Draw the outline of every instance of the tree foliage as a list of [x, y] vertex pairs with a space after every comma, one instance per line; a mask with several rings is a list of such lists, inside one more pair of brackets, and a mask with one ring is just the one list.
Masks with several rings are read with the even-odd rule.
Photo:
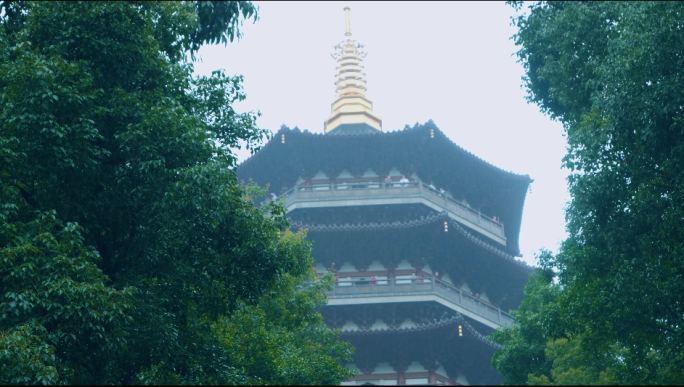
[[528, 100], [539, 105], [542, 111], [563, 123], [568, 142], [568, 152], [562, 164], [572, 172], [568, 180], [572, 200], [566, 211], [568, 239], [564, 241], [558, 255], [541, 261], [543, 268], [556, 271], [563, 291], [556, 302], [560, 318], [557, 327], [545, 327], [543, 331], [549, 339], [582, 337], [580, 347], [586, 362], [593, 362], [600, 354], [620, 349], [614, 382], [628, 384], [657, 384], [680, 383], [684, 377], [684, 128], [684, 4], [677, 2], [540, 2], [530, 6], [529, 13], [513, 18], [518, 31], [514, 38], [520, 49], [518, 55], [526, 71], [525, 84], [528, 90]]
[[[230, 77], [218, 70], [209, 77], [194, 77], [192, 63], [184, 59], [206, 43], [226, 42], [238, 36], [243, 18], [257, 18], [256, 8], [249, 2], [2, 2], [0, 21], [0, 310], [0, 384], [147, 384], [336, 383], [350, 376], [337, 362], [348, 360], [350, 349], [322, 324], [311, 308], [320, 304], [325, 280], [299, 295], [294, 293], [311, 267], [310, 250], [300, 237], [278, 237], [287, 224], [282, 205], [272, 204], [256, 209], [234, 174], [235, 158], [229, 149], [244, 144], [254, 152], [268, 132], [255, 126], [256, 113], [237, 114], [231, 104], [245, 98], [240, 76]], [[262, 358], [244, 360], [232, 337], [260, 326], [258, 333], [277, 344]], [[271, 304], [299, 298], [302, 315], [292, 320], [279, 318]], [[300, 370], [279, 363], [296, 355]], [[256, 335], [248, 345], [261, 346]], [[312, 342], [299, 349], [305, 337]]]
[[531, 274], [525, 289], [525, 296], [520, 307], [512, 313], [516, 321], [516, 325], [500, 329], [491, 334], [489, 338], [505, 346], [495, 353], [492, 360], [492, 367], [496, 369], [506, 377], [505, 384], [510, 385], [525, 385], [528, 379], [528, 374], [535, 376], [549, 374], [553, 362], [546, 358], [545, 351], [549, 336], [546, 332], [550, 325], [555, 325], [550, 320], [547, 311], [555, 307], [556, 299], [561, 293], [560, 289], [551, 279], [552, 274], [537, 270]]
[[317, 281], [313, 260], [310, 256], [310, 244], [305, 239], [307, 230], [301, 230], [295, 234], [288, 230], [280, 236], [281, 247], [300, 251], [296, 255], [301, 258], [298, 267], [275, 281], [262, 296], [257, 306], [251, 306], [241, 303], [237, 312], [229, 317], [223, 317], [215, 326], [219, 337], [237, 358], [237, 363], [246, 370], [248, 375], [258, 375], [260, 379], [250, 379], [248, 384], [266, 383], [272, 385], [330, 385], [353, 376], [354, 371], [339, 368], [337, 359], [351, 360], [352, 349], [349, 344], [338, 342], [339, 332], [328, 329], [316, 309], [328, 303], [324, 290], [332, 290], [335, 277], [329, 272]]
[[614, 374], [614, 370], [606, 366], [606, 364], [615, 364], [615, 358], [613, 352], [602, 359], [591, 361], [587, 361], [582, 352], [582, 336], [569, 338], [563, 338], [551, 340], [546, 344], [545, 354], [546, 358], [553, 364], [549, 371], [550, 377], [545, 374], [537, 376], [529, 374], [527, 384], [530, 385], [609, 385], [613, 383]]

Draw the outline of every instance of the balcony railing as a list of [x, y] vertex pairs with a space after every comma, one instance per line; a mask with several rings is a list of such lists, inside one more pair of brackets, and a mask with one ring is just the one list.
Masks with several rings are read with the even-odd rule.
[[384, 279], [356, 281], [347, 281], [340, 279], [335, 284], [334, 290], [326, 293], [334, 299], [341, 299], [371, 297], [391, 297], [421, 295], [435, 295], [480, 317], [499, 326], [509, 326], [513, 324], [513, 317], [499, 308], [454, 286], [435, 278], [395, 279]]
[[353, 183], [333, 183], [306, 185], [298, 185], [286, 192], [286, 206], [288, 211], [303, 205], [310, 207], [316, 207], [316, 201], [322, 206], [329, 206], [331, 201], [343, 205], [348, 205], [373, 204], [394, 200], [401, 203], [409, 203], [413, 201], [422, 201], [437, 210], [445, 210], [455, 220], [490, 237], [500, 243], [506, 245], [506, 240], [503, 223], [497, 221], [464, 203], [449, 197], [430, 186], [420, 181], [404, 183], [395, 182], [385, 183], [374, 181], [364, 181]]

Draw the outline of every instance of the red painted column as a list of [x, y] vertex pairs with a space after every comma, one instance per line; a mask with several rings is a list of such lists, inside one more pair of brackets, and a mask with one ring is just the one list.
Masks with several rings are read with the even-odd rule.
[[404, 385], [406, 384], [405, 373], [408, 367], [408, 363], [407, 365], [406, 362], [402, 362], [398, 364], [391, 364], [393, 368], [397, 373], [397, 384], [400, 385]]

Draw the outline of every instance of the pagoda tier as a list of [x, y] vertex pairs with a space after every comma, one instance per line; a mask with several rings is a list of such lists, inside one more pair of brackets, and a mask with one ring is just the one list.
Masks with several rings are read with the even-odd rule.
[[322, 312], [327, 324], [340, 329], [342, 340], [350, 342], [356, 348], [353, 363], [346, 366], [359, 371], [359, 375], [344, 384], [443, 384], [447, 385], [462, 384], [502, 384], [503, 377], [492, 369], [490, 364], [493, 353], [502, 347], [484, 337], [492, 330], [457, 313], [434, 303], [415, 303], [393, 304], [389, 303], [378, 306], [355, 306], [324, 308]]
[[257, 153], [237, 167], [238, 178], [246, 181], [250, 178], [263, 187], [268, 183], [271, 191], [279, 195], [299, 184], [314, 180], [320, 175], [334, 183], [345, 178], [361, 178], [371, 170], [373, 175], [381, 179], [393, 172], [420, 179], [424, 184], [447, 191], [449, 197], [481, 213], [497, 217], [505, 227], [506, 251], [514, 255], [519, 254], [518, 240], [525, 196], [532, 179], [527, 175], [518, 175], [498, 168], [482, 160], [450, 141], [430, 120], [424, 125], [395, 132], [382, 132], [354, 135], [327, 136], [283, 128]]
[[[377, 276], [389, 279], [410, 277], [414, 273], [420, 276], [439, 272], [442, 281], [468, 295], [473, 295], [506, 312], [519, 306], [527, 279], [533, 269], [501, 249], [501, 246], [482, 237], [453, 220], [445, 213], [429, 213], [418, 218], [387, 221], [376, 215], [376, 222], [356, 223], [307, 223], [296, 220], [308, 211], [296, 210], [291, 215], [291, 228], [308, 228], [308, 237], [315, 241], [312, 254], [320, 269], [334, 267], [340, 278]], [[395, 215], [412, 212], [401, 205], [395, 205], [388, 208]]]

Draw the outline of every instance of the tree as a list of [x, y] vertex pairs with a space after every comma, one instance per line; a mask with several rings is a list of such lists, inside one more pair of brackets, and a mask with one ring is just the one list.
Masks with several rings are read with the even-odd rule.
[[[238, 324], [241, 311], [263, 309], [255, 306], [273, 286], [295, 286], [311, 263], [306, 249], [282, 242], [279, 232], [287, 227], [283, 206], [269, 205], [257, 210], [234, 176], [235, 158], [229, 149], [243, 143], [254, 151], [268, 132], [255, 126], [256, 113], [236, 114], [231, 104], [245, 98], [239, 76], [229, 77], [219, 70], [208, 77], [194, 77], [186, 55], [193, 55], [202, 44], [233, 41], [243, 17], [257, 19], [256, 9], [250, 2], [79, 2], [3, 2], [0, 23], [0, 126], [0, 249], [0, 383], [89, 384], [234, 384], [261, 379], [259, 366], [246, 367], [219, 328], [232, 320], [237, 332], [248, 328]], [[301, 359], [327, 378], [297, 379], [296, 383], [339, 382], [349, 375], [337, 364], [348, 358], [349, 349], [314, 318], [297, 322], [301, 337], [310, 328], [312, 345], [321, 344], [321, 351], [300, 351]], [[281, 335], [281, 321], [272, 321], [272, 315], [263, 311], [261, 323]], [[264, 362], [286, 355], [281, 350]]]
[[526, 71], [525, 84], [528, 90], [528, 101], [538, 104], [542, 111], [563, 123], [568, 142], [568, 152], [562, 164], [570, 170], [569, 187], [572, 200], [566, 211], [568, 239], [564, 241], [558, 255], [541, 262], [543, 268], [556, 271], [563, 292], [558, 299], [559, 326], [552, 330], [563, 333], [550, 339], [582, 337], [580, 348], [585, 359], [592, 359], [615, 348], [619, 349], [620, 361], [616, 367], [616, 384], [657, 384], [680, 383], [684, 378], [684, 159], [684, 53], [683, 4], [674, 2], [539, 2], [530, 7], [529, 15], [520, 15], [513, 20], [519, 31], [514, 38], [520, 48], [518, 55]]
[[237, 363], [246, 370], [248, 375], [258, 375], [261, 380], [249, 379], [248, 384], [264, 383], [270, 385], [325, 385], [336, 384], [354, 375], [355, 371], [344, 369], [337, 365], [337, 359], [351, 360], [353, 350], [349, 344], [339, 342], [339, 330], [333, 331], [327, 328], [317, 308], [328, 303], [324, 290], [332, 290], [335, 276], [329, 272], [317, 280], [313, 260], [310, 256], [311, 243], [306, 240], [306, 230], [301, 230], [295, 234], [289, 230], [281, 235], [280, 242], [283, 247], [297, 251], [303, 262], [297, 270], [283, 276], [269, 288], [256, 306], [249, 306], [242, 303], [235, 314], [221, 319], [214, 327], [222, 341], [238, 358]]
[[[492, 367], [496, 369], [506, 377], [505, 384], [510, 385], [523, 385], [527, 383], [529, 375], [535, 376], [548, 375], [554, 362], [546, 357], [545, 350], [550, 337], [547, 332], [550, 327], [554, 327], [558, 324], [554, 320], [552, 311], [557, 308], [556, 299], [562, 294], [559, 286], [553, 283], [553, 272], [537, 270], [530, 275], [528, 283], [525, 288], [524, 298], [520, 307], [512, 313], [516, 321], [515, 325], [497, 330], [489, 336], [495, 342], [504, 345], [504, 349], [496, 351], [492, 360]], [[548, 251], [543, 254], [551, 255]]]
[[615, 359], [612, 353], [599, 361], [588, 361], [584, 358], [581, 350], [582, 344], [582, 337], [573, 337], [569, 339], [563, 338], [549, 341], [545, 350], [545, 356], [552, 364], [549, 375], [543, 374], [536, 376], [529, 374], [527, 384], [532, 385], [608, 385], [612, 384], [614, 376], [614, 372], [610, 367], [606, 367], [606, 363], [615, 363]]

